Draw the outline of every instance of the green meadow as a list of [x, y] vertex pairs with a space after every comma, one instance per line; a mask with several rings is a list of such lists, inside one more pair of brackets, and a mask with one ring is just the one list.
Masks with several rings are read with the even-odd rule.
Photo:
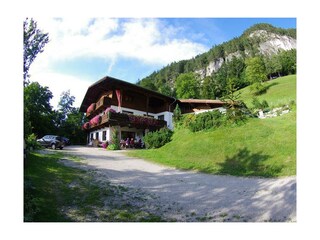
[[[213, 174], [217, 174], [241, 176], [277, 177], [296, 175], [296, 109], [294, 105], [290, 113], [280, 116], [266, 119], [250, 118], [245, 124], [238, 126], [227, 126], [209, 130], [194, 133], [187, 129], [175, 129], [171, 142], [158, 149], [142, 150], [133, 151], [128, 153], [130, 156], [139, 157], [158, 163], [182, 169], [198, 171]], [[288, 104], [293, 101], [296, 102], [296, 75], [291, 75], [266, 82], [267, 89], [265, 93], [257, 97], [260, 101], [266, 100], [270, 107], [276, 107]], [[241, 99], [246, 103], [248, 107], [252, 107], [252, 95], [248, 87], [241, 90]]]

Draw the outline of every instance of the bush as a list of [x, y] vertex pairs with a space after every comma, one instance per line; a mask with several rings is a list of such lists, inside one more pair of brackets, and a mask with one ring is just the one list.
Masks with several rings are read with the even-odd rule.
[[173, 119], [175, 124], [176, 124], [181, 120], [182, 116], [181, 110], [178, 104], [177, 104], [173, 112]]
[[253, 107], [256, 109], [261, 109], [263, 110], [268, 108], [269, 106], [266, 100], [264, 100], [261, 102], [259, 102], [259, 101], [255, 96], [252, 101]]
[[189, 114], [184, 114], [182, 117], [182, 126], [186, 128], [190, 128], [190, 126], [195, 120], [197, 115], [193, 114], [195, 113], [191, 113]]
[[143, 139], [146, 147], [148, 149], [153, 148], [157, 148], [161, 147], [172, 140], [171, 139], [173, 132], [169, 129], [165, 127], [166, 128], [162, 128], [159, 130], [154, 132], [150, 132], [145, 135]]
[[26, 144], [26, 149], [29, 150], [34, 149], [32, 150], [36, 149], [40, 149], [41, 147], [41, 145], [37, 142], [37, 138], [35, 134], [33, 133], [31, 134], [27, 137], [27, 138], [25, 142]]
[[237, 102], [239, 103], [232, 108], [227, 108], [226, 115], [226, 117], [228, 124], [235, 125], [240, 125], [245, 123], [248, 118], [249, 117], [253, 117], [253, 116], [251, 112], [247, 107], [244, 102], [240, 101]]
[[120, 141], [118, 136], [119, 132], [116, 128], [113, 128], [111, 142], [112, 143], [108, 145], [107, 148], [109, 150], [120, 150]]
[[120, 149], [119, 145], [115, 144], [109, 144], [107, 148], [107, 150], [119, 150]]
[[206, 112], [191, 116], [184, 118], [184, 125], [189, 127], [188, 128], [193, 132], [198, 132], [196, 131], [206, 130], [219, 127], [225, 123], [226, 119], [225, 115], [223, 114], [219, 111], [208, 111], [210, 112]]

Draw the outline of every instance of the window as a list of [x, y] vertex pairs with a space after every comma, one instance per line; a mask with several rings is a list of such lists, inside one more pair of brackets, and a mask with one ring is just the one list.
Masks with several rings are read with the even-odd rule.
[[102, 140], [105, 141], [106, 139], [106, 131], [103, 131], [102, 134]]
[[159, 115], [158, 118], [160, 120], [164, 120], [164, 115]]
[[96, 132], [95, 136], [95, 140], [96, 138], [98, 141], [99, 137], [99, 132]]
[[90, 136], [90, 140], [93, 140], [93, 133], [91, 133]]

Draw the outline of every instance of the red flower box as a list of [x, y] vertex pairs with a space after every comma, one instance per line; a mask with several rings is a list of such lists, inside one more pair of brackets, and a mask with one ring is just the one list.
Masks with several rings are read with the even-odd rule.
[[84, 123], [83, 127], [82, 125], [83, 129], [89, 130], [88, 129], [90, 128], [90, 124], [91, 123], [88, 122]]
[[99, 124], [101, 121], [101, 116], [98, 115], [96, 116], [89, 121], [90, 125], [95, 126], [99, 125]]
[[95, 109], [96, 105], [96, 103], [92, 103], [87, 109], [87, 114], [88, 114], [92, 113]]

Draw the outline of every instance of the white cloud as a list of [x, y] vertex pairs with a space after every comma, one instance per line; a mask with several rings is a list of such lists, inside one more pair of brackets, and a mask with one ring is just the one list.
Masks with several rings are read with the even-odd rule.
[[62, 19], [36, 19], [43, 31], [48, 32], [51, 40], [43, 54], [48, 59], [43, 61], [48, 61], [52, 60], [56, 61], [84, 57], [98, 57], [103, 59], [132, 58], [151, 64], [166, 64], [175, 61], [192, 57], [206, 50], [206, 47], [198, 43], [192, 42], [186, 38], [178, 38], [175, 34], [178, 30], [166, 25], [158, 19], [125, 19], [123, 20], [98, 18], [100, 19], [85, 19], [79, 18], [73, 19], [66, 18]]
[[154, 18], [146, 19], [120, 19], [100, 18], [96, 19], [84, 18], [65, 18], [61, 19], [47, 18], [37, 18], [38, 27], [44, 32], [48, 32], [50, 41], [45, 47], [44, 52], [38, 55], [31, 67], [30, 72], [32, 81], [38, 81], [41, 85], [46, 86], [53, 92], [54, 96], [51, 102], [52, 106], [56, 108], [62, 92], [70, 89], [72, 95], [76, 97], [75, 106], [80, 106], [81, 102], [88, 87], [92, 83], [92, 79], [83, 79], [75, 77], [81, 74], [77, 73], [73, 76], [64, 74], [61, 69], [54, 69], [54, 63], [61, 62], [68, 64], [68, 61], [77, 60], [84, 58], [98, 58], [109, 61], [110, 65], [106, 67], [109, 75], [112, 71], [113, 67], [123, 59], [127, 58], [134, 59], [143, 63], [153, 65], [165, 65], [171, 62], [190, 58], [206, 50], [204, 46], [181, 37], [176, 37], [181, 29], [167, 25], [162, 21]]

